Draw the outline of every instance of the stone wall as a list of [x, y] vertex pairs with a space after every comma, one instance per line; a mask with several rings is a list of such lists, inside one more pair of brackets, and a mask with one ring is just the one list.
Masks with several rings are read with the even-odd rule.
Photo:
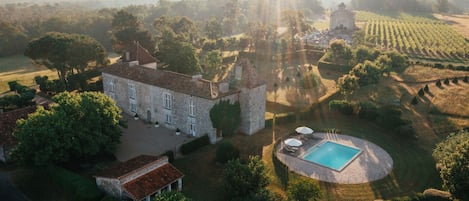
[[241, 115], [241, 120], [240, 131], [246, 134], [251, 135], [264, 128], [265, 126], [265, 114], [266, 92], [266, 84], [250, 89], [246, 88], [242, 88], [240, 93]]
[[350, 30], [355, 28], [355, 18], [354, 14], [350, 11], [346, 10], [338, 10], [334, 12], [333, 13], [330, 18], [330, 30], [343, 26], [345, 28], [350, 29]]

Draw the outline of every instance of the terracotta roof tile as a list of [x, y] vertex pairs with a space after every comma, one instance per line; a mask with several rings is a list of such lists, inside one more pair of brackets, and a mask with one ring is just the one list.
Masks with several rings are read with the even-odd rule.
[[120, 163], [110, 167], [96, 174], [97, 177], [114, 178], [119, 178], [122, 176], [126, 175], [143, 167], [159, 159], [161, 157], [155, 156], [141, 155], [124, 162]]
[[192, 79], [192, 76], [174, 72], [163, 70], [157, 70], [140, 66], [130, 66], [124, 63], [125, 64], [115, 64], [109, 67], [103, 69], [103, 72], [120, 77], [125, 78], [139, 82], [172, 90], [178, 92], [208, 99], [213, 99], [230, 94], [238, 91], [232, 90], [224, 94], [220, 94], [216, 85], [211, 83], [209, 80], [201, 79]]
[[174, 182], [178, 179], [184, 176], [180, 171], [170, 164], [168, 163], [137, 178], [124, 184], [123, 189], [132, 196], [133, 196], [135, 200], [140, 200], [154, 193], [160, 189]]
[[16, 140], [14, 136], [12, 134], [16, 126], [16, 122], [18, 119], [22, 119], [27, 118], [28, 114], [32, 113], [36, 111], [36, 106], [31, 106], [29, 107], [23, 108], [7, 112], [0, 114], [0, 145], [12, 145], [16, 144]]
[[149, 63], [153, 63], [157, 61], [156, 58], [151, 55], [147, 50], [137, 43], [134, 43], [130, 49], [128, 50], [129, 54], [129, 60], [126, 59], [125, 51], [122, 56], [122, 58], [121, 56], [123, 62], [125, 62], [136, 61], [138, 58], [139, 64], [140, 65], [144, 65]]

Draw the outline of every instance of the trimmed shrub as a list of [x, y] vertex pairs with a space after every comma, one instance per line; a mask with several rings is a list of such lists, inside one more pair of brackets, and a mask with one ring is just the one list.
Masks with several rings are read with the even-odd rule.
[[163, 156], [167, 156], [168, 158], [168, 160], [170, 163], [173, 162], [175, 157], [174, 156], [174, 152], [170, 150], [166, 151], [163, 155]]
[[424, 91], [428, 93], [429, 92], [429, 88], [427, 83], [424, 88]]
[[378, 111], [379, 115], [376, 121], [377, 124], [385, 128], [391, 129], [396, 128], [400, 126], [405, 124], [406, 122], [400, 118], [402, 112], [399, 108], [393, 107], [380, 107]]
[[352, 105], [351, 103], [345, 100], [333, 100], [329, 102], [329, 109], [332, 110], [336, 110], [346, 115], [351, 115], [353, 114], [353, 110]]
[[454, 84], [458, 84], [458, 78], [456, 77], [452, 79], [452, 81]]
[[375, 120], [378, 115], [378, 109], [374, 104], [367, 102], [360, 102], [359, 105], [359, 109], [358, 114], [359, 118], [363, 119], [374, 120]]
[[239, 150], [230, 142], [223, 142], [219, 144], [216, 150], [216, 158], [215, 156], [216, 161], [223, 164], [231, 160], [239, 158], [239, 154], [240, 154]]
[[16, 86], [17, 88], [18, 82], [16, 81], [10, 81], [9, 83], [8, 81], [9, 90], [12, 91], [16, 91]]
[[447, 77], [444, 81], [444, 84], [449, 85], [449, 79]]
[[419, 97], [420, 96], [424, 96], [425, 94], [424, 90], [423, 89], [422, 87], [418, 92]]
[[463, 78], [463, 82], [467, 83], [468, 81], [469, 83], [469, 79], [467, 75]]
[[182, 154], [186, 155], [195, 151], [200, 148], [209, 144], [210, 144], [210, 141], [208, 135], [205, 135], [192, 141], [184, 144], [181, 146], [181, 150]]
[[437, 80], [436, 85], [437, 87], [441, 87], [441, 80]]
[[414, 97], [411, 102], [412, 105], [414, 105], [418, 104], [418, 101], [416, 97]]

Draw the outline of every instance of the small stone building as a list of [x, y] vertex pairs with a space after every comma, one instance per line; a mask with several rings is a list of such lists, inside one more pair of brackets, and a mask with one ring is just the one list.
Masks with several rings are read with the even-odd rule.
[[136, 114], [142, 119], [153, 123], [157, 122], [166, 128], [175, 129], [179, 128], [182, 132], [194, 137], [199, 137], [208, 134], [213, 144], [216, 140], [216, 130], [212, 125], [209, 113], [210, 109], [221, 100], [239, 101], [241, 106], [241, 124], [239, 130], [244, 133], [251, 135], [265, 127], [264, 123], [266, 96], [266, 84], [257, 78], [257, 72], [248, 60], [242, 60], [235, 65], [234, 72], [225, 80], [217, 83], [203, 79], [201, 75], [187, 75], [170, 71], [147, 67], [151, 63], [156, 63], [156, 59], [142, 61], [141, 56], [146, 51], [139, 51], [139, 57], [133, 57], [131, 52], [124, 53], [124, 61], [103, 69], [102, 76], [104, 93], [114, 99], [117, 105], [126, 113], [133, 116]]
[[342, 2], [338, 7], [338, 9], [332, 12], [330, 16], [330, 30], [338, 29], [342, 29], [353, 30], [356, 28], [355, 23], [355, 13], [347, 9], [346, 8], [345, 4]]
[[155, 195], [159, 194], [163, 191], [171, 191], [175, 190], [180, 191], [182, 190], [182, 179], [184, 175], [181, 172], [168, 162], [168, 158], [165, 156], [161, 157], [142, 155], [121, 163], [120, 163], [102, 171], [95, 176], [96, 183], [98, 187], [107, 193], [122, 200], [131, 200], [138, 201], [143, 200], [148, 201], [152, 200]]

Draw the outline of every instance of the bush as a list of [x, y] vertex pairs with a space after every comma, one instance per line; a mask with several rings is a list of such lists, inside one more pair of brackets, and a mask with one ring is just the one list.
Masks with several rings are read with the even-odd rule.
[[412, 125], [408, 124], [407, 125], [403, 125], [398, 127], [397, 129], [396, 127], [396, 132], [402, 137], [408, 138], [412, 138], [415, 137], [415, 133], [416, 134], [414, 129]]
[[345, 100], [333, 100], [329, 102], [329, 109], [332, 110], [336, 110], [346, 115], [352, 115], [353, 113], [353, 111], [352, 104]]
[[320, 189], [318, 185], [310, 180], [303, 180], [303, 179], [288, 185], [287, 193], [288, 197], [292, 200], [299, 201], [315, 201], [319, 200], [322, 196], [321, 190]]
[[216, 150], [216, 158], [215, 156], [216, 161], [221, 163], [223, 164], [231, 160], [239, 158], [239, 154], [240, 154], [239, 150], [230, 142], [223, 142], [219, 144]]
[[420, 96], [424, 96], [425, 94], [424, 90], [422, 87], [418, 92], [419, 97]]
[[169, 157], [168, 158], [168, 160], [170, 163], [174, 161], [174, 152], [170, 150], [169, 150], [167, 151], [162, 155]]
[[411, 102], [412, 105], [414, 105], [418, 104], [418, 100], [417, 97], [414, 97]]
[[458, 78], [456, 77], [452, 79], [452, 82], [455, 84], [459, 83], [458, 82]]
[[187, 154], [191, 153], [200, 148], [209, 144], [210, 144], [209, 138], [208, 135], [205, 135], [192, 141], [184, 144], [181, 146], [181, 150], [182, 154], [186, 155]]
[[428, 93], [429, 92], [429, 88], [427, 83], [424, 88], [424, 91]]
[[17, 88], [18, 82], [16, 81], [10, 81], [9, 83], [8, 81], [9, 90], [12, 91], [16, 91], [16, 86]]
[[378, 115], [378, 109], [374, 104], [366, 102], [363, 102], [359, 103], [359, 109], [358, 114], [359, 118], [363, 119], [374, 120], [375, 120]]
[[447, 77], [444, 81], [444, 84], [449, 85], [449, 79]]
[[321, 83], [321, 80], [319, 76], [313, 73], [307, 73], [300, 81], [300, 85], [305, 89], [311, 89], [317, 86]]
[[436, 85], [437, 87], [441, 87], [441, 80], [437, 80]]
[[376, 121], [377, 124], [385, 128], [393, 129], [405, 124], [406, 122], [400, 118], [402, 112], [399, 108], [391, 107], [380, 107], [378, 113], [379, 115]]

